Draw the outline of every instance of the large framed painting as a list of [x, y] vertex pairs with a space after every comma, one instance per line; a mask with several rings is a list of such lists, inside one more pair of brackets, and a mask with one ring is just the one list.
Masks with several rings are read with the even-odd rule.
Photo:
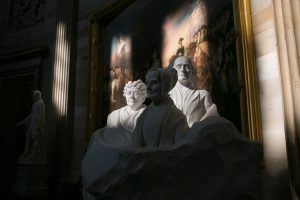
[[261, 142], [258, 95], [256, 80], [255, 61], [249, 1], [217, 0], [163, 0], [119, 0], [112, 3], [91, 16], [90, 37], [90, 85], [86, 135], [88, 140], [91, 135], [96, 129], [105, 126], [107, 115], [114, 110], [125, 106], [123, 91], [124, 85], [129, 81], [139, 79], [143, 80], [147, 71], [152, 67], [170, 67], [176, 57], [183, 55], [189, 57], [193, 62], [196, 75], [197, 89], [209, 91], [213, 100], [217, 106], [220, 115], [233, 122], [242, 133], [254, 141]]

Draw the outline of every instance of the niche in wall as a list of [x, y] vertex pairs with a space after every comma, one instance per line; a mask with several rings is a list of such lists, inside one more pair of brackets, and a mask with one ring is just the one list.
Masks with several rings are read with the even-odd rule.
[[0, 101], [0, 119], [1, 123], [0, 130], [0, 144], [1, 148], [0, 152], [2, 160], [0, 175], [0, 188], [9, 189], [15, 182], [15, 162], [17, 157], [24, 152], [25, 142], [25, 134], [24, 127], [17, 127], [16, 123], [22, 120], [30, 113], [32, 104], [32, 92], [37, 89], [41, 90], [43, 59], [48, 53], [48, 48], [37, 48], [0, 56], [0, 92], [1, 96]]

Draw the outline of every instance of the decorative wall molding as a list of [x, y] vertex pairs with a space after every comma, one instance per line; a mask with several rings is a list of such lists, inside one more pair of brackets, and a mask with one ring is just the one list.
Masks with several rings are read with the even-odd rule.
[[0, 55], [0, 65], [8, 63], [16, 62], [31, 58], [40, 57], [45, 58], [49, 53], [49, 47], [43, 46], [39, 47], [37, 47], [21, 51], [14, 52], [4, 55]]
[[22, 30], [36, 25], [44, 22], [44, 12], [45, 8], [46, 0], [11, 0], [9, 14], [8, 28], [8, 32], [12, 32]]
[[236, 24], [239, 34], [237, 46], [237, 53], [239, 74], [239, 78], [242, 85], [242, 90], [240, 95], [241, 107], [241, 113], [244, 113], [244, 117], [242, 117], [242, 133], [250, 139], [259, 143], [262, 143], [261, 123], [260, 114], [260, 110], [258, 94], [257, 78], [256, 65], [254, 43], [253, 31], [251, 15], [250, 2], [249, 0], [242, 1], [233, 1], [235, 16]]
[[91, 22], [96, 21], [109, 21], [109, 19], [108, 18], [116, 16], [116, 15], [124, 9], [128, 7], [128, 5], [129, 5], [136, 1], [134, 0], [117, 0], [112, 3], [108, 5], [102, 9], [96, 12], [90, 16], [90, 20]]
[[34, 74], [35, 78], [36, 86], [38, 88], [41, 86], [42, 80], [43, 65], [43, 61], [49, 54], [49, 47], [45, 46], [40, 46], [42, 47], [37, 47], [21, 51], [14, 52], [4, 55], [0, 55], [0, 79], [3, 78], [11, 77], [20, 76], [28, 74]]
[[103, 38], [104, 24], [108, 23], [116, 16], [136, 0], [117, 0], [112, 3], [99, 11], [91, 15], [90, 20], [90, 42], [89, 77], [89, 87], [88, 104], [88, 108], [86, 122], [86, 142], [88, 142], [90, 137], [94, 131], [100, 127], [102, 107], [99, 102], [101, 102], [102, 96], [101, 90], [103, 82], [102, 77], [98, 75], [101, 74], [101, 64], [103, 59], [103, 55], [99, 54], [103, 47]]

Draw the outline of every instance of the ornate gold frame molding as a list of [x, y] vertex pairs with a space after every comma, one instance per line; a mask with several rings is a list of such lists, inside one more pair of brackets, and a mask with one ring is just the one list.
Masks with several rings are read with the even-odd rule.
[[256, 60], [254, 46], [253, 30], [252, 23], [251, 15], [250, 0], [233, 0], [234, 11], [235, 17], [235, 25], [237, 29], [239, 34], [236, 47], [237, 51], [239, 80], [242, 85], [240, 96], [240, 100], [242, 121], [242, 133], [248, 138], [256, 142], [262, 143], [261, 123], [260, 114], [260, 109], [258, 89], [257, 83]]
[[99, 11], [91, 15], [90, 19], [90, 28], [89, 39], [90, 47], [89, 70], [89, 88], [88, 103], [86, 125], [86, 142], [88, 142], [93, 132], [100, 127], [102, 119], [102, 115], [103, 105], [101, 105], [102, 96], [103, 80], [101, 75], [103, 57], [101, 53], [103, 49], [103, 32], [106, 24], [108, 23], [121, 12], [136, 0], [117, 0], [112, 3]]
[[[262, 142], [261, 129], [260, 114], [256, 73], [255, 59], [252, 26], [250, 10], [250, 4], [249, 0], [245, 0], [241, 1], [237, 0], [233, 0], [234, 11], [235, 15], [235, 25], [239, 34], [237, 45], [237, 52], [239, 73], [239, 77], [242, 87], [240, 95], [242, 123], [242, 131], [245, 136], [256, 142]], [[89, 89], [86, 132], [86, 142], [88, 142], [93, 132], [100, 127], [100, 123], [102, 119], [101, 113], [103, 109], [101, 103], [103, 82], [101, 74], [103, 57], [101, 53], [103, 49], [103, 32], [106, 24], [131, 4], [135, 2], [135, 0], [118, 0], [99, 11], [91, 15], [90, 20], [90, 45], [89, 76]]]

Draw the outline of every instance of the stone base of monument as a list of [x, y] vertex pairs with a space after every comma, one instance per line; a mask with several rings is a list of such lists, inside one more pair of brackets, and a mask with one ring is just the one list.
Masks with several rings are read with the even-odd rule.
[[16, 182], [12, 189], [13, 194], [17, 196], [27, 197], [30, 196], [44, 196], [48, 195], [49, 191], [48, 186], [46, 183], [48, 172], [48, 163], [39, 158], [33, 159], [23, 158], [19, 158], [17, 162], [16, 163], [16, 171], [17, 169], [16, 176]]
[[[262, 190], [262, 170], [261, 166], [262, 158], [262, 146], [253, 142], [242, 136], [232, 123], [221, 117], [210, 117], [199, 123], [195, 123], [186, 134], [185, 140], [181, 143], [168, 146], [156, 147], [131, 148], [109, 148], [99, 145], [90, 147], [83, 161], [84, 166], [82, 175], [83, 179], [83, 192], [85, 199], [134, 200], [154, 200], [158, 199], [173, 200], [261, 200]], [[102, 164], [100, 159], [105, 162]], [[90, 170], [94, 168], [98, 170]]]

